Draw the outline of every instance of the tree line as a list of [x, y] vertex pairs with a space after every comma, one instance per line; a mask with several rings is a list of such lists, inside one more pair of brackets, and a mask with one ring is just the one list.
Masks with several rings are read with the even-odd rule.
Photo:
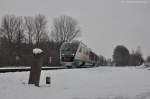
[[[47, 26], [48, 21], [44, 15], [38, 14], [39, 15], [31, 16], [24, 16], [26, 17], [11, 15], [6, 15], [2, 18], [0, 26], [0, 66], [7, 66], [12, 65], [16, 66], [16, 65], [20, 66], [24, 66], [31, 65], [32, 61], [32, 49], [36, 47], [43, 49], [45, 53], [44, 61], [44, 65], [58, 65], [59, 63], [59, 49], [62, 43], [67, 41], [71, 41], [73, 40], [80, 35], [80, 28], [79, 28], [77, 20], [69, 16], [65, 15], [64, 15], [54, 18], [53, 23], [53, 25], [51, 31], [48, 31], [48, 24]], [[52, 63], [50, 63], [50, 59], [56, 61], [52, 61]]]
[[119, 66], [128, 66], [126, 65], [134, 66], [138, 66], [142, 64], [143, 64], [144, 60], [142, 56], [142, 54], [139, 46], [138, 49], [136, 51], [132, 51], [131, 55], [129, 51], [125, 46], [121, 45], [120, 45], [118, 46], [114, 49], [113, 56], [113, 61], [114, 65]]
[[[52, 26], [51, 31], [49, 31], [46, 17], [44, 15], [38, 14], [39, 15], [31, 16], [24, 16], [6, 15], [2, 18], [0, 26], [0, 66], [8, 66], [12, 65], [17, 66], [15, 65], [22, 66], [27, 66], [31, 65], [32, 61], [32, 49], [37, 47], [42, 49], [45, 53], [44, 58], [44, 65], [58, 65], [60, 64], [59, 55], [59, 50], [62, 43], [65, 42], [71, 41], [75, 39], [80, 36], [81, 32], [81, 30], [77, 21], [77, 20], [69, 16], [65, 15], [60, 16], [53, 19], [53, 23]], [[150, 56], [148, 56], [146, 60], [143, 59], [142, 54], [140, 50], [140, 48], [135, 51], [133, 50], [131, 54], [128, 49], [124, 46], [122, 45], [118, 45], [114, 50], [112, 59], [107, 59], [103, 56], [99, 54], [99, 65], [103, 66], [110, 65], [123, 66], [132, 65], [130, 66], [140, 65], [144, 62], [150, 62]]]
[[147, 57], [145, 60], [142, 55], [141, 49], [139, 46], [136, 50], [132, 50], [132, 52], [129, 51], [128, 48], [127, 48], [123, 45], [119, 45], [115, 47], [113, 51], [112, 59], [106, 59], [105, 57], [101, 56], [100, 59], [100, 65], [103, 66], [139, 66], [143, 64], [144, 63], [145, 65], [149, 65], [150, 63], [150, 56], [147, 56]]

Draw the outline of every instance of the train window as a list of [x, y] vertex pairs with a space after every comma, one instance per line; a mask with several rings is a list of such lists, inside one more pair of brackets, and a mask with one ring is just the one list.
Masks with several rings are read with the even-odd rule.
[[87, 49], [83, 48], [83, 54], [86, 54], [86, 50]]
[[78, 47], [78, 43], [64, 43], [66, 44], [62, 45], [61, 50], [68, 51], [73, 50], [71, 51], [76, 51]]
[[86, 56], [86, 49], [84, 47], [84, 53]]
[[87, 50], [88, 49], [84, 48], [84, 54], [87, 55]]
[[82, 52], [82, 48], [80, 46], [79, 52]]
[[88, 55], [88, 50], [86, 50], [86, 55]]

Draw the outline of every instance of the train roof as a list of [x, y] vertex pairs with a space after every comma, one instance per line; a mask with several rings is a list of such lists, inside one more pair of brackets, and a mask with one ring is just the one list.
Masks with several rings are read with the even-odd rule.
[[87, 48], [88, 48], [90, 52], [97, 56], [98, 56], [92, 49], [86, 46], [83, 42], [76, 40], [69, 42], [64, 42], [62, 45], [62, 46], [69, 43], [72, 44], [78, 45], [81, 44]]
[[80, 41], [75, 40], [75, 41], [68, 42], [64, 42], [63, 45], [68, 43], [77, 44], [81, 44], [87, 47], [85, 44]]
[[64, 42], [63, 45], [67, 43], [80, 44], [81, 44], [88, 48], [90, 51], [91, 52], [97, 55], [91, 48], [87, 47], [87, 45], [85, 45], [82, 41], [74, 40], [75, 41], [68, 42]]

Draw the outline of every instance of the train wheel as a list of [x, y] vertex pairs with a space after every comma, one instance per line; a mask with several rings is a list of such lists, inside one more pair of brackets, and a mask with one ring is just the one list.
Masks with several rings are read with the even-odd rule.
[[85, 64], [85, 62], [81, 62], [83, 63], [79, 66], [84, 66]]
[[71, 66], [65, 66], [69, 69], [74, 68]]
[[76, 67], [81, 68], [85, 65], [85, 62], [81, 62], [81, 64]]

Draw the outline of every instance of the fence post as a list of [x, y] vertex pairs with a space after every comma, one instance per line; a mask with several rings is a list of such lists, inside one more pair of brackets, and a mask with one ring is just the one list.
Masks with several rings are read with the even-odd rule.
[[41, 71], [41, 67], [43, 63], [43, 58], [44, 54], [42, 50], [38, 48], [34, 48], [36, 49], [33, 49], [33, 61], [31, 67], [29, 78], [28, 84], [35, 84], [35, 86], [39, 86]]

